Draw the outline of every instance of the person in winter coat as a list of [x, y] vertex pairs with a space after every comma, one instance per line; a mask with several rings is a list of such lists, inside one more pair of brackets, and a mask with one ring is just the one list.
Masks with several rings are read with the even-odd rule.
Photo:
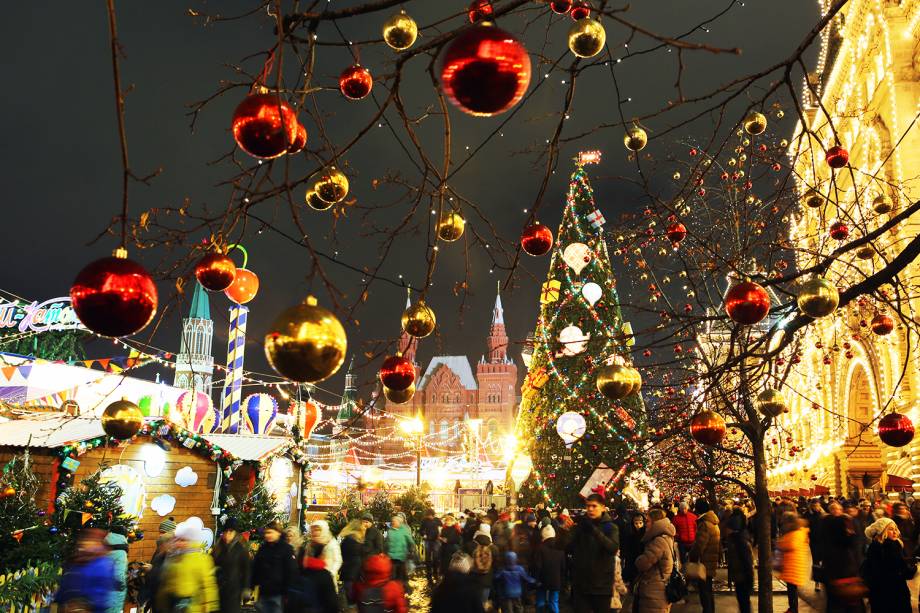
[[250, 588], [260, 588], [256, 607], [259, 613], [281, 613], [283, 608], [283, 600], [298, 573], [293, 547], [281, 539], [283, 527], [276, 521], [266, 526], [263, 532], [264, 541], [260, 546], [253, 560], [250, 578]]
[[339, 572], [339, 578], [342, 582], [345, 595], [349, 600], [349, 604], [355, 604], [350, 600], [353, 583], [359, 578], [364, 561], [363, 550], [366, 531], [364, 522], [359, 519], [351, 521], [343, 528], [338, 537], [341, 553], [342, 562]]
[[808, 558], [809, 548], [807, 523], [794, 512], [783, 513], [779, 526], [780, 535], [777, 541], [777, 547], [780, 557], [779, 577], [787, 586], [789, 613], [798, 613], [798, 591], [808, 580], [811, 570], [808, 564]]
[[559, 613], [559, 595], [563, 585], [563, 578], [565, 574], [565, 564], [566, 558], [564, 550], [557, 548], [556, 533], [552, 525], [546, 525], [541, 531], [542, 543], [534, 555], [533, 566], [533, 574], [538, 582], [536, 602], [537, 613]]
[[452, 514], [446, 514], [443, 519], [443, 524], [441, 528], [440, 535], [441, 546], [439, 551], [440, 563], [440, 570], [442, 575], [446, 575], [454, 554], [461, 552], [462, 545], [460, 528]]
[[[688, 503], [684, 501], [681, 501], [676, 515], [671, 520], [675, 527], [676, 533], [676, 539], [680, 556], [681, 562], [685, 563], [690, 550], [693, 546], [696, 539], [696, 532], [698, 515], [690, 511]], [[708, 610], [704, 606], [704, 611]]]
[[913, 517], [907, 505], [899, 502], [892, 505], [892, 518], [898, 529], [900, 534], [900, 538], [904, 546], [904, 553], [905, 557], [910, 558], [914, 556], [918, 541], [917, 526]]
[[503, 567], [495, 573], [494, 578], [495, 591], [502, 613], [523, 613], [523, 599], [525, 585], [536, 586], [537, 582], [517, 561], [517, 555], [512, 551], [507, 551], [505, 555], [505, 561]]
[[364, 558], [384, 552], [384, 540], [381, 531], [376, 527], [373, 515], [368, 512], [361, 514], [361, 520], [365, 528], [364, 546], [363, 551]]
[[432, 592], [430, 613], [484, 613], [484, 608], [478, 593], [469, 573], [472, 567], [472, 558], [461, 551], [453, 555], [448, 565], [442, 581]]
[[809, 543], [812, 560], [812, 578], [816, 585], [816, 589], [819, 589], [818, 584], [823, 581], [822, 547], [821, 544], [823, 539], [821, 533], [823, 521], [827, 514], [818, 498], [813, 498], [809, 503], [808, 509], [803, 516], [808, 525], [810, 539]]
[[285, 613], [338, 613], [339, 605], [336, 593], [336, 586], [322, 559], [308, 556], [303, 558], [300, 572], [295, 575], [286, 595]]
[[623, 598], [629, 591], [622, 577], [620, 555], [618, 551], [615, 561], [615, 569], [613, 589], [610, 606], [612, 613], [619, 613], [623, 608]]
[[215, 576], [215, 568], [211, 556], [202, 551], [204, 538], [200, 526], [188, 521], [179, 523], [175, 531], [175, 542], [163, 567], [161, 583], [156, 598], [159, 611], [173, 611], [180, 609], [185, 613], [210, 613], [219, 611], [220, 601]]
[[244, 590], [248, 590], [250, 579], [250, 560], [248, 548], [242, 541], [236, 529], [236, 524], [228, 520], [220, 537], [214, 546], [211, 553], [216, 569], [221, 613], [240, 613]]
[[105, 531], [95, 528], [88, 528], [81, 531], [76, 544], [75, 550], [65, 567], [55, 599], [57, 604], [89, 611], [93, 613], [108, 613], [115, 598], [115, 574], [114, 561], [108, 556], [109, 550], [104, 541], [106, 535]]
[[307, 547], [310, 551], [310, 557], [322, 559], [325, 565], [325, 569], [331, 576], [334, 583], [338, 577], [339, 571], [342, 565], [342, 556], [339, 543], [332, 535], [328, 522], [325, 520], [315, 520], [310, 527], [310, 541]]
[[426, 510], [425, 515], [422, 521], [420, 531], [423, 541], [425, 557], [425, 568], [426, 576], [429, 582], [438, 579], [440, 572], [440, 532], [442, 525], [442, 521], [434, 515], [434, 511], [430, 508]]
[[646, 530], [646, 517], [640, 512], [636, 512], [627, 526], [627, 530], [621, 535], [621, 557], [623, 568], [622, 572], [624, 581], [627, 585], [631, 585], [638, 574], [635, 567], [635, 561], [642, 552], [644, 548], [642, 540]]
[[860, 613], [865, 610], [862, 598], [847, 588], [857, 583], [859, 572], [857, 561], [855, 532], [851, 518], [843, 513], [842, 505], [835, 501], [828, 504], [828, 513], [821, 525], [822, 555], [824, 578], [827, 585], [827, 613], [845, 612], [850, 613]]
[[537, 523], [536, 515], [532, 513], [528, 513], [524, 518], [522, 522], [514, 525], [511, 531], [511, 550], [515, 552], [520, 564], [526, 568], [530, 568], [532, 563], [532, 558], [534, 551], [539, 543], [539, 530]]
[[718, 565], [721, 548], [719, 520], [716, 514], [709, 509], [709, 504], [705, 500], [699, 499], [695, 508], [700, 512], [695, 533], [695, 540], [688, 554], [689, 561], [701, 563], [705, 568], [707, 577], [697, 582], [700, 601], [703, 613], [715, 613], [715, 604], [713, 590], [713, 582]]
[[728, 567], [729, 581], [734, 584], [736, 598], [740, 613], [750, 613], [750, 597], [753, 589], [754, 581], [753, 551], [751, 543], [751, 534], [748, 528], [748, 519], [743, 507], [735, 505], [725, 524], [728, 535], [724, 538], [726, 560]]
[[866, 537], [871, 541], [867, 551], [864, 566], [864, 576], [869, 588], [869, 599], [870, 607], [873, 612], [880, 611], [887, 613], [908, 613], [912, 611], [910, 592], [907, 582], [913, 578], [917, 570], [917, 565], [915, 561], [908, 562], [905, 558], [899, 531], [895, 522], [888, 518], [881, 518], [865, 529]]
[[406, 567], [406, 561], [417, 558], [416, 546], [410, 530], [405, 524], [402, 515], [395, 515], [391, 520], [391, 527], [386, 538], [386, 553], [392, 562], [394, 573], [394, 578], [402, 582], [404, 587], [408, 585], [408, 577]]
[[638, 575], [635, 581], [635, 591], [634, 612], [639, 613], [668, 613], [671, 606], [665, 595], [665, 587], [674, 567], [675, 559], [675, 529], [662, 510], [654, 509], [650, 514], [650, 523], [642, 539], [644, 550], [637, 558], [635, 564]]
[[574, 598], [574, 608], [577, 613], [605, 613], [609, 610], [615, 569], [615, 556], [619, 548], [619, 536], [617, 528], [606, 511], [604, 498], [595, 492], [586, 497], [585, 512], [573, 529], [568, 549], [572, 556], [572, 587]]
[[121, 613], [124, 608], [125, 599], [127, 591], [127, 571], [128, 561], [127, 557], [128, 545], [127, 539], [120, 528], [112, 528], [104, 540], [109, 549], [109, 557], [113, 560], [114, 568], [115, 589], [109, 611], [112, 613]]
[[403, 587], [400, 582], [391, 578], [393, 571], [392, 563], [387, 556], [380, 554], [369, 557], [364, 564], [362, 578], [353, 585], [352, 600], [357, 603], [359, 613], [385, 611], [389, 613], [408, 613], [408, 607]]
[[497, 568], [499, 553], [497, 547], [492, 543], [489, 523], [480, 523], [472, 542], [468, 547], [469, 553], [472, 558], [471, 576], [479, 593], [481, 603], [485, 607], [489, 599], [493, 584], [494, 574]]

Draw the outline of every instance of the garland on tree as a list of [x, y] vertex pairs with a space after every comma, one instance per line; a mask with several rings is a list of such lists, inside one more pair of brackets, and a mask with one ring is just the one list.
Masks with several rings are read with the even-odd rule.
[[255, 534], [267, 525], [275, 521], [283, 521], [287, 514], [277, 510], [277, 502], [273, 494], [268, 491], [263, 482], [259, 481], [244, 500], [237, 502], [232, 496], [228, 496], [227, 500], [224, 506], [224, 512], [219, 518], [221, 527], [228, 524], [234, 525], [237, 532]]
[[120, 533], [127, 536], [131, 540], [144, 535], [135, 532], [136, 518], [126, 514], [121, 503], [122, 489], [115, 482], [102, 480], [103, 467], [99, 471], [82, 480], [80, 484], [61, 493], [57, 498], [51, 531], [60, 533], [68, 541], [64, 548], [69, 551], [78, 533], [84, 528], [99, 528]]
[[60, 542], [49, 528], [50, 522], [46, 516], [46, 511], [37, 507], [34, 501], [41, 482], [32, 470], [30, 454], [27, 450], [21, 455], [14, 456], [3, 468], [0, 477], [0, 574], [46, 563], [58, 563]]

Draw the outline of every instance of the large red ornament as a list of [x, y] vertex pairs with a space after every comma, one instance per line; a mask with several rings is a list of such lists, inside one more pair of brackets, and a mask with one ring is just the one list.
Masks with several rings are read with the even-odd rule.
[[571, 10], [572, 6], [572, 0], [555, 0], [550, 2], [550, 7], [553, 12], [557, 14], [566, 14]]
[[753, 325], [764, 319], [770, 310], [770, 297], [766, 290], [756, 282], [746, 281], [737, 284], [730, 288], [726, 294], [724, 300], [725, 310], [729, 317], [737, 323], [744, 325]]
[[207, 291], [225, 291], [234, 281], [237, 269], [235, 264], [231, 258], [221, 252], [212, 252], [203, 256], [195, 266], [195, 275], [198, 281]]
[[477, 23], [480, 21], [491, 18], [494, 11], [493, 6], [490, 0], [473, 0], [469, 6], [468, 11], [468, 18], [471, 23]]
[[873, 333], [877, 335], [887, 335], [893, 331], [895, 324], [894, 319], [889, 315], [885, 313], [876, 314], [871, 321], [871, 328]]
[[590, 17], [591, 11], [591, 6], [586, 2], [582, 1], [573, 5], [571, 9], [570, 16], [573, 20], [578, 21], [578, 20]]
[[690, 426], [690, 431], [691, 435], [697, 442], [711, 446], [718, 445], [724, 439], [726, 432], [726, 424], [724, 419], [718, 414], [710, 410], [703, 410], [698, 413], [691, 419]]
[[369, 70], [357, 64], [355, 64], [345, 69], [340, 75], [339, 82], [340, 90], [345, 97], [351, 100], [360, 100], [367, 96], [371, 91], [373, 84], [373, 78]]
[[225, 295], [232, 301], [238, 304], [245, 304], [252, 300], [255, 296], [259, 288], [259, 279], [255, 273], [245, 268], [237, 268], [234, 282], [224, 291]]
[[546, 226], [538, 222], [525, 228], [522, 234], [521, 241], [522, 249], [528, 254], [532, 256], [542, 256], [549, 252], [553, 243], [553, 235], [550, 229]]
[[911, 442], [914, 437], [915, 429], [910, 419], [905, 415], [894, 412], [884, 415], [879, 421], [878, 428], [878, 434], [881, 441], [887, 445], [894, 447], [902, 447]]
[[849, 155], [847, 150], [840, 146], [833, 146], [826, 151], [826, 163], [832, 168], [838, 169], [847, 165], [849, 159]]
[[683, 223], [678, 222], [674, 222], [667, 227], [666, 234], [668, 239], [674, 244], [678, 244], [687, 236], [687, 230]]
[[415, 382], [415, 368], [411, 361], [400, 355], [386, 357], [379, 371], [379, 377], [384, 386], [389, 389], [396, 391], [403, 391], [409, 388]]
[[287, 153], [290, 146], [297, 141], [299, 123], [293, 109], [276, 94], [251, 94], [239, 104], [234, 113], [232, 123], [232, 130], [234, 138], [239, 147], [252, 156], [265, 159], [272, 159]]
[[453, 104], [468, 114], [486, 117], [503, 113], [520, 101], [528, 88], [531, 76], [531, 62], [526, 49], [515, 37], [488, 22], [482, 22], [477, 26], [463, 32], [452, 41], [443, 55], [441, 71], [441, 84], [444, 92]]
[[158, 294], [154, 281], [144, 267], [126, 257], [111, 256], [96, 260], [81, 270], [74, 281], [70, 290], [72, 305], [79, 319], [89, 330], [104, 336], [121, 337], [133, 334], [143, 329], [154, 317], [158, 302]]
[[849, 234], [849, 229], [846, 223], [842, 221], [837, 221], [832, 223], [829, 229], [829, 233], [830, 237], [836, 240], [844, 240], [848, 238]]

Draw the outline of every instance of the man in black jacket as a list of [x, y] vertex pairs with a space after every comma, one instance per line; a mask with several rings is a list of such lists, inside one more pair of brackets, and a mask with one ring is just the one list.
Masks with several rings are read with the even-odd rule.
[[422, 520], [420, 532], [424, 542], [426, 574], [428, 581], [439, 580], [440, 570], [439, 559], [441, 520], [435, 517], [433, 509], [428, 508], [425, 513], [424, 519]]
[[250, 584], [252, 588], [259, 587], [259, 594], [256, 608], [261, 613], [282, 613], [285, 595], [291, 587], [298, 572], [295, 560], [295, 553], [291, 545], [281, 539], [283, 528], [279, 522], [275, 521], [266, 526], [263, 532], [264, 541], [259, 548], [253, 561]]
[[380, 530], [376, 527], [373, 515], [369, 511], [362, 514], [361, 519], [365, 528], [364, 549], [363, 553], [364, 559], [376, 554], [384, 553], [383, 548], [383, 536]]
[[248, 590], [250, 579], [250, 559], [247, 547], [242, 543], [233, 521], [229, 519], [225, 526], [221, 537], [212, 549], [212, 554], [217, 573], [217, 583], [220, 601], [220, 613], [240, 613], [243, 590]]
[[575, 613], [609, 613], [614, 580], [615, 556], [619, 547], [619, 538], [618, 529], [607, 512], [603, 497], [595, 492], [586, 498], [585, 513], [574, 526], [568, 549], [573, 559], [572, 586]]

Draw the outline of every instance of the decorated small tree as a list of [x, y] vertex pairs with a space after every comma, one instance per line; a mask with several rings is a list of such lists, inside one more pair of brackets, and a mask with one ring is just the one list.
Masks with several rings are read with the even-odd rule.
[[262, 482], [257, 482], [250, 493], [242, 501], [228, 500], [224, 513], [221, 518], [221, 526], [232, 520], [239, 532], [248, 532], [253, 535], [268, 524], [274, 521], [281, 521], [285, 519], [285, 513], [279, 511], [275, 497], [270, 493]]
[[348, 490], [338, 509], [328, 512], [326, 518], [332, 532], [337, 535], [349, 521], [359, 518], [363, 512], [363, 506], [361, 502], [359, 493], [355, 490]]
[[13, 457], [3, 468], [0, 477], [0, 574], [58, 560], [60, 543], [58, 538], [50, 531], [45, 511], [37, 507], [35, 501], [40, 482], [32, 470], [29, 452]]
[[97, 471], [76, 486], [68, 489], [59, 495], [53, 519], [54, 527], [67, 537], [70, 542], [81, 528], [92, 527], [118, 531], [127, 534], [132, 533], [136, 523], [136, 518], [125, 514], [121, 501], [123, 493], [121, 487], [111, 481], [103, 481], [101, 471]]
[[422, 488], [413, 486], [399, 496], [394, 500], [394, 504], [397, 510], [405, 514], [407, 523], [413, 532], [419, 532], [426, 510], [432, 509], [428, 494]]

